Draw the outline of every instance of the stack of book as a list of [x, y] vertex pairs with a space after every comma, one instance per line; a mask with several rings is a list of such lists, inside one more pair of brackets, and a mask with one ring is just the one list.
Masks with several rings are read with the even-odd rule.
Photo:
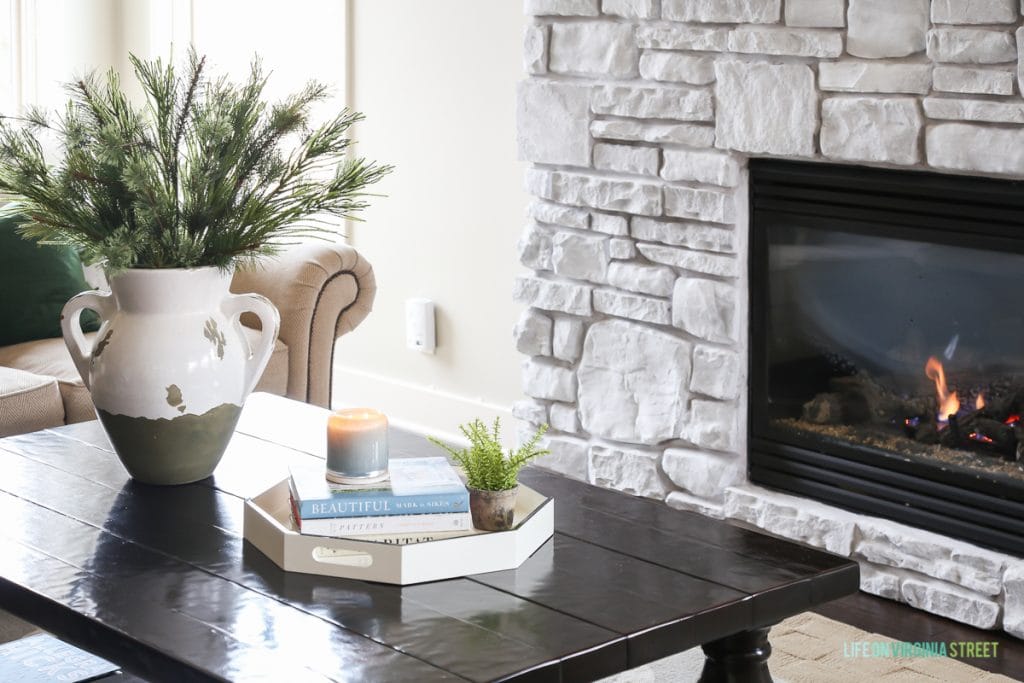
[[444, 457], [392, 459], [389, 464], [389, 478], [382, 482], [359, 485], [345, 485], [326, 481], [323, 467], [293, 467], [290, 471], [289, 487], [293, 522], [301, 534], [336, 537], [358, 537], [396, 543], [427, 540], [467, 533], [472, 530], [468, 492], [457, 473]]

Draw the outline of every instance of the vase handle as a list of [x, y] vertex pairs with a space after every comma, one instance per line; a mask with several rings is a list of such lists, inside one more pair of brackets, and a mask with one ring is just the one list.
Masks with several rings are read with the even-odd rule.
[[[251, 313], [257, 316], [261, 325], [261, 334], [254, 348], [250, 344], [246, 367], [245, 389], [243, 399], [251, 393], [269, 361], [280, 329], [280, 318], [278, 310], [266, 297], [252, 293], [229, 295], [222, 304], [221, 308], [225, 315], [235, 321], [236, 327], [241, 327], [238, 317], [245, 313]], [[243, 340], [248, 340], [239, 328]]]
[[[90, 363], [97, 344], [107, 334], [106, 323], [112, 316], [116, 309], [112, 294], [108, 292], [86, 291], [73, 296], [64, 306], [61, 313], [61, 329], [66, 346], [86, 388], [90, 389]], [[90, 345], [81, 330], [80, 319], [82, 312], [87, 309], [95, 312], [100, 316], [101, 326], [94, 343]]]

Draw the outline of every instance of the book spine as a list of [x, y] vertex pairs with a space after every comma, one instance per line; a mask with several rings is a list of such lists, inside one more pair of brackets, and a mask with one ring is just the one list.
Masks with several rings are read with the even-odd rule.
[[303, 520], [330, 518], [354, 518], [372, 516], [412, 515], [467, 512], [469, 508], [468, 491], [397, 496], [388, 494], [382, 495], [361, 495], [349, 497], [345, 494], [330, 499], [301, 501], [298, 506], [300, 515]]
[[371, 517], [302, 519], [296, 521], [302, 534], [338, 537], [391, 534], [422, 534], [432, 532], [466, 531], [473, 527], [469, 512], [428, 514], [375, 516]]

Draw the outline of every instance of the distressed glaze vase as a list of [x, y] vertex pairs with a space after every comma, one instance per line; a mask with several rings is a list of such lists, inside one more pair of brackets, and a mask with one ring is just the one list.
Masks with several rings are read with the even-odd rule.
[[474, 527], [481, 530], [490, 531], [504, 531], [512, 528], [514, 523], [514, 515], [519, 485], [514, 488], [497, 491], [479, 489], [468, 487], [471, 516]]
[[[111, 293], [87, 292], [76, 295], [63, 307], [61, 323], [65, 343], [91, 396], [99, 419], [116, 453], [132, 477], [144, 483], [167, 485], [190, 483], [211, 475], [231, 438], [243, 404], [268, 363], [279, 329], [279, 312], [266, 298], [253, 294], [230, 294], [231, 274], [214, 267], [188, 269], [129, 269], [110, 278]], [[239, 316], [248, 311], [258, 316], [262, 329], [252, 349], [240, 327]], [[81, 331], [78, 320], [86, 308], [99, 314], [102, 325], [91, 342]]]

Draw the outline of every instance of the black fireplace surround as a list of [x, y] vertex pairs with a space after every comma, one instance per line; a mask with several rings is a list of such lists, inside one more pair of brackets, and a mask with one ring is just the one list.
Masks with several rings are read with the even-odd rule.
[[749, 474], [752, 482], [1024, 556], [1024, 304], [1024, 182], [973, 177], [760, 159], [751, 161]]

